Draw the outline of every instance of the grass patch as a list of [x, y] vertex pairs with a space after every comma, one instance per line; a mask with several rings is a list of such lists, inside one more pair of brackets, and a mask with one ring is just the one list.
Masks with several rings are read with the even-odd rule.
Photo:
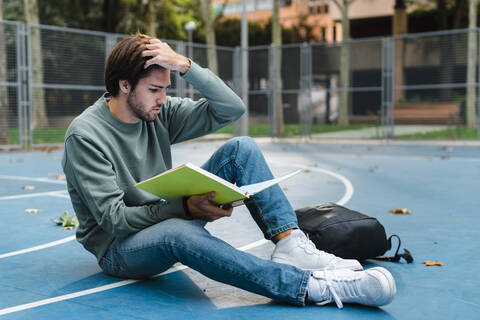
[[[465, 126], [461, 126], [458, 130], [455, 127], [450, 130], [441, 130], [424, 133], [420, 133], [396, 136], [395, 139], [433, 139], [478, 139], [477, 128], [469, 128]], [[67, 128], [51, 128], [49, 129], [35, 129], [33, 132], [33, 144], [63, 144], [64, 138]], [[312, 124], [312, 134], [349, 130], [355, 130], [372, 127], [372, 125], [352, 125], [348, 126]], [[253, 137], [269, 137], [269, 126], [266, 124], [253, 124], [249, 126], [249, 135]], [[285, 124], [285, 137], [293, 137], [301, 135], [300, 125], [296, 124]], [[9, 140], [10, 144], [18, 144], [19, 133], [17, 128], [9, 129]], [[215, 132], [217, 134], [233, 134], [233, 126], [230, 125]]]
[[395, 139], [433, 139], [431, 140], [440, 139], [478, 139], [478, 134], [477, 128], [470, 128], [465, 126], [461, 126], [458, 131], [455, 127], [449, 130], [440, 130], [424, 133], [420, 133], [404, 135], [395, 136]]
[[[352, 130], [374, 127], [370, 125], [352, 125], [348, 126], [332, 125], [328, 125], [316, 124], [312, 126], [312, 134], [333, 132], [337, 131]], [[269, 125], [265, 124], [256, 124], [252, 125], [249, 125], [249, 136], [256, 137], [262, 137], [269, 136]], [[285, 124], [285, 137], [301, 136], [301, 128], [299, 124]], [[221, 134], [233, 134], [233, 127], [234, 126], [230, 125], [219, 130], [214, 133]]]
[[[67, 128], [51, 128], [49, 129], [37, 129], [33, 130], [33, 144], [50, 144], [63, 143], [65, 135]], [[18, 128], [9, 129], [9, 138], [10, 144], [18, 144], [19, 142], [18, 137], [19, 139], [19, 133]]]

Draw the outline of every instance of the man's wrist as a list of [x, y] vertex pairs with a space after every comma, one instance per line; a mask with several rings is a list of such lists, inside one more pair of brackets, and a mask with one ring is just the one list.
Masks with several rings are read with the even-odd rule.
[[182, 75], [186, 74], [189, 70], [191, 66], [191, 64], [190, 59], [189, 59], [185, 57], [184, 63], [180, 66], [179, 71]]

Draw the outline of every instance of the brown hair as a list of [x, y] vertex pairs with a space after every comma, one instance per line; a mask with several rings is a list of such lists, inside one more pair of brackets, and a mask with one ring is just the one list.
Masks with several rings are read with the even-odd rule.
[[143, 57], [141, 52], [147, 49], [146, 46], [152, 37], [141, 33], [137, 33], [119, 41], [111, 50], [107, 58], [104, 77], [105, 85], [108, 92], [114, 97], [118, 95], [119, 91], [119, 80], [127, 80], [131, 87], [131, 90], [134, 90], [139, 80], [145, 77], [155, 68], [161, 67], [157, 65], [152, 65], [146, 69], [144, 67], [145, 62], [151, 57]]

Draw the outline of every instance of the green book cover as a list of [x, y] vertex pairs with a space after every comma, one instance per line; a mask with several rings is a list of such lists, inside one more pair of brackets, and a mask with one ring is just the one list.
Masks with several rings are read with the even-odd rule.
[[182, 197], [188, 196], [205, 194], [214, 191], [217, 195], [212, 201], [220, 205], [224, 204], [241, 205], [241, 200], [245, 199], [301, 172], [301, 169], [295, 171], [277, 178], [239, 187], [205, 170], [190, 163], [187, 163], [176, 168], [171, 169], [151, 178], [138, 183], [134, 186], [166, 200], [171, 200]]
[[213, 201], [218, 204], [227, 204], [236, 201], [248, 198], [248, 195], [238, 187], [231, 183], [205, 170], [190, 163], [188, 163], [164, 172], [156, 176], [136, 184], [136, 187], [167, 200], [187, 196], [204, 194], [215, 190], [216, 196]]

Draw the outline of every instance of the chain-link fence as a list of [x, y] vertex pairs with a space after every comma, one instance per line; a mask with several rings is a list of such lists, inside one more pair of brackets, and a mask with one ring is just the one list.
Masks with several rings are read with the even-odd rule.
[[24, 33], [24, 25], [16, 22], [7, 22], [0, 21], [0, 146], [5, 147], [18, 147], [24, 144], [22, 140], [26, 134], [25, 125], [25, 112], [26, 88], [27, 90], [25, 75], [26, 77], [25, 68], [26, 64], [25, 51], [20, 40]]
[[[313, 138], [404, 138], [419, 137], [476, 138], [477, 133], [468, 135], [467, 125], [478, 127], [479, 65], [478, 30], [457, 30], [452, 31], [355, 40], [339, 43], [322, 43], [283, 45], [280, 49], [273, 46], [249, 47], [248, 76], [249, 134], [275, 136], [280, 133], [281, 123], [284, 123], [284, 136], [307, 136]], [[0, 21], [0, 147], [22, 147], [61, 144], [70, 121], [99, 98], [104, 91], [103, 76], [105, 61], [109, 51], [124, 35], [49, 26]], [[202, 44], [166, 40], [173, 49], [191, 58], [201, 65], [216, 70], [217, 74], [240, 95], [241, 91], [241, 48], [218, 47], [212, 48]], [[172, 73], [170, 95], [199, 98], [200, 94], [176, 74]]]

